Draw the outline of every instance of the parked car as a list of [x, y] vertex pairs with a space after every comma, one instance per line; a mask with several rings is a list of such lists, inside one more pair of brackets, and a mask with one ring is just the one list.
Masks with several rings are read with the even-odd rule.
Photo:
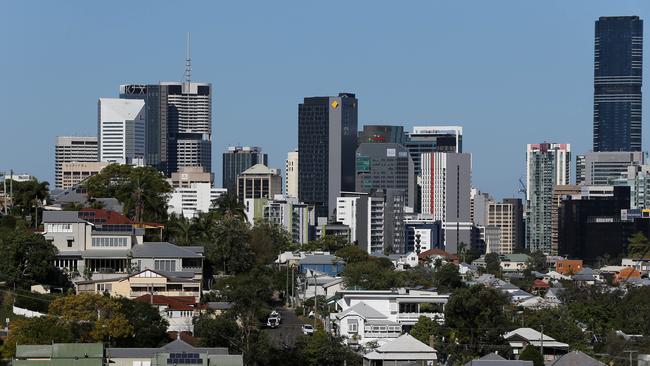
[[275, 310], [273, 310], [270, 315], [269, 317], [274, 317], [278, 319], [278, 322], [281, 322], [281, 317], [280, 313]]
[[267, 326], [271, 328], [276, 328], [279, 326], [280, 322], [279, 318], [275, 317], [269, 317], [267, 320]]
[[308, 324], [303, 324], [302, 326], [302, 330], [303, 334], [308, 335], [313, 335], [314, 331], [314, 329], [312, 325]]

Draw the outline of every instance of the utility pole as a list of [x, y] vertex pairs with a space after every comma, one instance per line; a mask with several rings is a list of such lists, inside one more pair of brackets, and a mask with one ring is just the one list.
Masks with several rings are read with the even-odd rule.
[[634, 353], [638, 353], [638, 351], [634, 350], [624, 350], [623, 353], [629, 353], [629, 365], [632, 366], [633, 366], [633, 355]]
[[544, 333], [543, 335], [544, 327], [545, 326], [541, 325], [540, 343], [540, 352], [543, 358], [544, 357], [543, 342]]
[[287, 259], [286, 268], [286, 285], [285, 302], [285, 306], [288, 306], [289, 298], [289, 262]]

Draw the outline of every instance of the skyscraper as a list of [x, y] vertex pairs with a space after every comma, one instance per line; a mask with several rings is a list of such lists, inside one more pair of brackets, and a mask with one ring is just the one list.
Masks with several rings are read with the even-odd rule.
[[527, 172], [526, 197], [527, 201], [526, 216], [526, 246], [532, 252], [538, 251], [551, 254], [551, 246], [553, 191], [556, 185], [566, 185], [570, 183], [570, 144], [540, 143], [527, 145]]
[[373, 189], [398, 189], [403, 190], [407, 198], [406, 205], [413, 208], [415, 203], [416, 185], [416, 179], [413, 162], [406, 148], [399, 144], [393, 143], [361, 143], [357, 149], [356, 156], [356, 191], [369, 193]]
[[130, 100], [110, 98], [100, 98], [98, 102], [98, 143], [99, 161], [123, 164], [141, 165], [145, 164], [145, 117], [144, 100]]
[[98, 162], [98, 148], [97, 137], [93, 136], [59, 136], [56, 138], [55, 149], [55, 187], [58, 189], [63, 189], [63, 173], [62, 171], [64, 163], [85, 162]]
[[146, 158], [147, 164], [155, 167], [162, 171], [168, 176], [185, 166], [200, 166], [207, 172], [212, 172], [211, 151], [212, 118], [211, 113], [211, 83], [168, 82], [157, 84], [142, 85], [138, 84], [120, 85], [120, 99], [141, 99], [145, 101], [146, 111]]
[[363, 130], [358, 133], [358, 144], [367, 143], [389, 143], [404, 144], [406, 140], [406, 135], [403, 126], [381, 125], [364, 125]]
[[583, 183], [586, 185], [611, 185], [613, 180], [620, 178], [622, 174], [626, 173], [628, 166], [635, 165], [644, 165], [644, 153], [640, 151], [635, 152], [589, 152], [584, 155], [584, 178]]
[[422, 164], [422, 186], [421, 190], [422, 214], [431, 215], [433, 219], [442, 221], [444, 235], [445, 251], [456, 254], [462, 245], [469, 248], [471, 244], [471, 236], [472, 224], [470, 216], [471, 206], [470, 202], [471, 180], [471, 154], [465, 153], [446, 153], [437, 152], [422, 154], [421, 160]]
[[261, 147], [237, 146], [230, 146], [222, 156], [222, 186], [227, 189], [231, 193], [236, 193], [237, 185], [237, 177], [244, 171], [257, 164], [262, 164], [268, 167], [268, 158], [267, 154], [263, 153]]
[[449, 152], [462, 153], [462, 140], [463, 130], [461, 126], [414, 126], [412, 132], [408, 134], [405, 144], [409, 151], [414, 162], [416, 174], [421, 175], [421, 166], [420, 162], [421, 154], [433, 152]]
[[299, 167], [298, 163], [299, 157], [299, 152], [296, 150], [289, 152], [287, 158], [285, 162], [285, 195], [296, 198], [298, 197], [298, 183], [299, 179], [298, 175]]
[[637, 16], [619, 16], [617, 17], [600, 17], [595, 24], [594, 81], [594, 105], [593, 148], [594, 152], [605, 151], [641, 151], [642, 135], [642, 97], [641, 92], [642, 74], [643, 21]]
[[348, 93], [341, 93], [337, 96], [325, 97], [307, 97], [299, 106], [298, 146], [299, 154], [299, 195], [300, 201], [317, 205], [317, 216], [333, 218], [336, 205], [336, 199], [341, 191], [355, 191], [355, 152], [357, 145], [357, 134], [358, 102], [354, 94]]

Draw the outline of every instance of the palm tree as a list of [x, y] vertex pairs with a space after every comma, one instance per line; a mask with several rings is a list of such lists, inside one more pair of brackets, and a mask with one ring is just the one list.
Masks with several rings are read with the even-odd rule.
[[169, 235], [172, 240], [177, 244], [184, 245], [188, 245], [194, 241], [194, 226], [192, 221], [182, 216], [180, 217], [174, 215], [167, 225], [169, 231]]
[[236, 195], [229, 192], [220, 196], [212, 202], [212, 207], [215, 208], [215, 212], [224, 217], [234, 218], [238, 219], [245, 220], [246, 218], [245, 206], [241, 203]]

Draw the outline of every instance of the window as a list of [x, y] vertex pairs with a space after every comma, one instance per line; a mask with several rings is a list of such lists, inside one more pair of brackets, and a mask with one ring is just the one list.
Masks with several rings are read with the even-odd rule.
[[68, 239], [67, 242], [67, 247], [70, 248], [72, 247], [73, 243], [74, 240], [72, 239]]
[[175, 272], [176, 270], [176, 261], [174, 260], [155, 260], [155, 270], [161, 270], [171, 272]]
[[348, 319], [347, 324], [348, 322], [348, 332], [351, 333], [357, 333], [358, 331], [358, 320], [356, 319]]
[[91, 246], [96, 247], [128, 247], [128, 237], [93, 237]]
[[112, 284], [108, 283], [98, 283], [97, 285], [96, 283], [96, 288], [97, 292], [111, 292], [112, 288]]

